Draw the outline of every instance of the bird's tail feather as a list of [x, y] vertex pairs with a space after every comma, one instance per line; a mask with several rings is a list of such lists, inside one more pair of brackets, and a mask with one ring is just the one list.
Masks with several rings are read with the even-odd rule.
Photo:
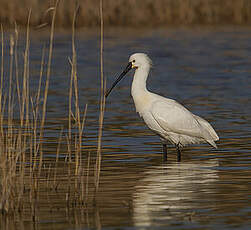
[[[201, 126], [205, 128], [205, 129], [209, 134], [212, 139], [212, 140], [207, 140], [207, 142], [211, 144], [211, 145], [215, 147], [216, 146], [214, 142], [215, 141], [219, 140], [219, 138], [217, 134], [211, 125], [204, 119], [198, 116], [194, 115], [196, 119], [200, 124]], [[212, 145], [210, 142], [211, 141], [214, 143]]]
[[202, 118], [198, 116], [194, 115], [196, 119], [199, 123], [204, 129], [207, 133], [206, 138], [205, 138], [207, 142], [208, 143], [212, 146], [217, 149], [217, 144], [216, 146], [215, 141], [219, 140], [219, 138], [217, 134], [213, 128], [209, 123], [210, 122], [208, 122]]
[[205, 140], [216, 149], [217, 149], [217, 146], [213, 140]]

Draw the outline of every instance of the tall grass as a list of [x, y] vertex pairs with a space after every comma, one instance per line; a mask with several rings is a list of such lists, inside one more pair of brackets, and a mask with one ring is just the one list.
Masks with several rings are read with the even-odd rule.
[[[187, 25], [188, 24], [251, 24], [251, 4], [250, 0], [155, 0], [106, 0], [103, 4], [104, 15], [103, 19], [106, 25], [119, 26], [149, 26], [177, 24]], [[30, 7], [34, 13], [31, 18], [30, 22], [32, 26], [47, 25], [51, 25], [52, 12], [48, 12], [47, 9], [54, 5], [56, 1], [46, 0], [28, 0], [24, 1], [16, 0], [1, 0], [0, 21], [6, 25], [12, 26], [16, 22], [21, 25], [26, 25], [26, 15]], [[76, 22], [76, 27], [89, 26], [99, 26], [99, 0], [83, 0], [79, 2], [79, 10], [78, 19]], [[71, 28], [75, 8], [75, 4], [68, 0], [61, 0], [58, 10], [56, 21], [58, 26]]]
[[96, 159], [95, 178], [95, 196], [98, 191], [100, 178], [101, 162], [102, 157], [101, 153], [102, 145], [101, 147], [102, 141], [102, 135], [103, 125], [105, 106], [105, 95], [106, 85], [104, 80], [103, 65], [103, 52], [104, 40], [103, 42], [104, 36], [104, 30], [103, 11], [103, 0], [100, 0], [99, 11], [100, 9], [100, 106], [99, 123], [98, 140], [97, 155]]
[[[49, 53], [47, 67], [46, 78], [46, 82], [43, 100], [44, 100], [43, 105], [42, 112], [42, 116], [40, 128], [40, 136], [39, 138], [41, 143], [43, 142], [43, 137], [45, 120], [47, 103], [48, 93], [50, 79], [51, 67], [52, 56], [53, 42], [54, 36], [55, 20], [58, 4], [59, 0], [57, 0], [55, 6], [51, 9], [53, 10], [52, 23], [51, 27], [50, 38]], [[39, 149], [40, 147], [40, 156], [39, 169], [39, 173], [40, 175], [41, 170], [43, 155], [42, 145], [40, 144]]]
[[[82, 157], [83, 132], [87, 110], [87, 105], [80, 107], [79, 96], [77, 69], [77, 55], [75, 45], [75, 27], [78, 9], [75, 9], [72, 24], [72, 56], [69, 60], [71, 70], [69, 92], [69, 102], [68, 131], [58, 129], [58, 144], [55, 150], [55, 161], [48, 164], [44, 161], [44, 134], [46, 131], [47, 103], [49, 99], [50, 74], [52, 66], [54, 35], [57, 11], [60, 5], [57, 0], [55, 5], [49, 9], [53, 14], [50, 33], [48, 54], [47, 55], [44, 47], [41, 51], [41, 58], [39, 79], [35, 96], [31, 94], [30, 83], [32, 77], [30, 73], [30, 23], [33, 13], [31, 9], [28, 13], [25, 44], [25, 48], [23, 52], [23, 66], [19, 67], [18, 52], [18, 32], [17, 25], [14, 32], [7, 38], [1, 25], [1, 54], [0, 105], [0, 212], [7, 214], [10, 213], [21, 212], [28, 203], [29, 208], [33, 221], [36, 221], [36, 217], [37, 203], [39, 202], [41, 189], [48, 191], [56, 191], [61, 188], [65, 193], [65, 200], [67, 208], [78, 206], [84, 206], [88, 200], [89, 190], [90, 185], [89, 180], [90, 161], [91, 155], [88, 155], [87, 165], [84, 164]], [[64, 166], [59, 170], [63, 170], [64, 179], [67, 178], [67, 183], [62, 183], [62, 171], [58, 173], [60, 161], [60, 156], [62, 143], [67, 143], [67, 150], [64, 162]], [[6, 53], [4, 41], [9, 38], [9, 61], [5, 59]], [[98, 151], [101, 152], [101, 139], [100, 139]], [[8, 88], [3, 87], [8, 79]], [[72, 131], [72, 127], [77, 127], [77, 131]], [[8, 62], [8, 71], [5, 70]], [[45, 83], [44, 87], [42, 84], [43, 80]]]

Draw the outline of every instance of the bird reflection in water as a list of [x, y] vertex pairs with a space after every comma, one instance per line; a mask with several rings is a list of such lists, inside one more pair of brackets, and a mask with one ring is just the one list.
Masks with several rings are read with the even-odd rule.
[[134, 224], [137, 226], [149, 226], [165, 224], [171, 220], [179, 219], [180, 220], [190, 220], [199, 218], [199, 210], [202, 205], [207, 207], [209, 210], [215, 203], [215, 184], [218, 180], [218, 172], [217, 174], [218, 160], [213, 159], [206, 162], [186, 163], [172, 163], [155, 167], [148, 168], [145, 172], [145, 177], [137, 183], [133, 197], [133, 214]]

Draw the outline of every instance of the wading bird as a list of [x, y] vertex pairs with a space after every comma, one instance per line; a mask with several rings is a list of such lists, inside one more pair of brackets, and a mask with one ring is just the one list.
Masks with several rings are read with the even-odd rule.
[[128, 65], [115, 81], [109, 90], [107, 91], [105, 96], [107, 97], [120, 80], [132, 69], [135, 69], [135, 72], [131, 89], [131, 93], [135, 104], [136, 110], [143, 119], [146, 124], [153, 132], [159, 136], [163, 145], [163, 150], [164, 158], [167, 159], [167, 143], [169, 142], [175, 145], [177, 150], [177, 161], [181, 161], [181, 153], [180, 149], [186, 145], [200, 143], [208, 143], [217, 149], [215, 142], [220, 139], [210, 124], [202, 118], [193, 114], [183, 106], [174, 100], [166, 98], [148, 91], [146, 87], [146, 82], [152, 63], [149, 57], [143, 53], [136, 53], [130, 56]]

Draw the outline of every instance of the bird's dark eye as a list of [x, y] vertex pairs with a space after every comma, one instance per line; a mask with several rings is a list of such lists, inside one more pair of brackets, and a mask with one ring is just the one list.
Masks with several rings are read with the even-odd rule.
[[131, 61], [134, 63], [135, 63], [135, 60]]

